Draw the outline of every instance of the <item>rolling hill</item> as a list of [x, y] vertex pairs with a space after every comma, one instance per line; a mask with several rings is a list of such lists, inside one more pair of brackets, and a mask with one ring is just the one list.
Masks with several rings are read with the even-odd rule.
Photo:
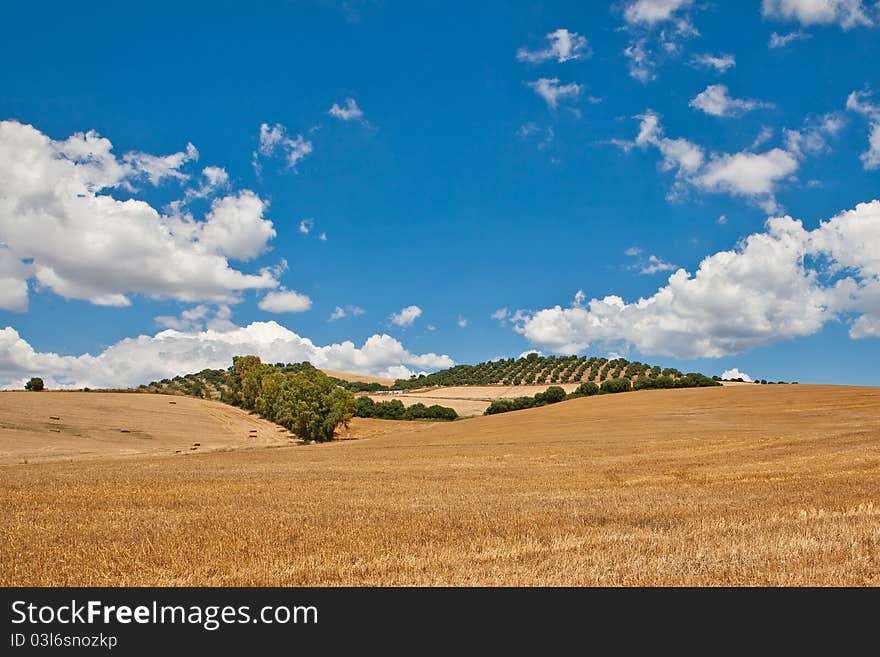
[[[117, 458], [112, 452], [97, 460], [1, 466], [0, 497], [0, 585], [685, 585], [878, 585], [880, 512], [876, 502], [880, 473], [880, 388], [801, 386], [732, 386], [669, 391], [647, 391], [572, 400], [545, 407], [442, 424], [378, 422], [370, 439], [287, 447]], [[151, 395], [94, 395], [106, 418], [125, 418], [145, 400], [152, 400], [149, 424], [137, 425], [158, 440], [173, 428], [175, 414], [187, 409], [187, 422], [214, 423], [207, 415], [218, 405]], [[33, 405], [31, 416], [21, 413], [16, 421], [45, 424], [46, 410]], [[23, 434], [3, 432], [4, 449]], [[47, 448], [59, 436], [46, 430], [41, 435]], [[18, 395], [3, 395], [0, 404], [12, 404]], [[46, 393], [20, 393], [42, 399]]]

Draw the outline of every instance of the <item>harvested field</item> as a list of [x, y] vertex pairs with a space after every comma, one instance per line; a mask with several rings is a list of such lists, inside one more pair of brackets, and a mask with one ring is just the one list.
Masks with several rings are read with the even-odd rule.
[[[396, 423], [397, 430], [364, 439], [317, 445], [199, 454], [1, 466], [0, 471], [0, 585], [880, 585], [880, 388], [801, 386], [745, 386], [637, 392], [573, 400], [542, 408], [435, 425]], [[127, 396], [118, 395], [119, 413], [124, 413]]]
[[581, 384], [543, 384], [545, 385], [494, 386], [454, 386], [408, 391], [404, 394], [368, 394], [375, 401], [399, 400], [408, 407], [416, 403], [422, 403], [428, 406], [435, 404], [454, 408], [461, 417], [471, 417], [482, 415], [493, 399], [510, 398], [525, 396], [532, 396], [554, 385], [562, 388], [568, 393], [573, 391]]
[[0, 464], [66, 459], [97, 458], [196, 451], [191, 448], [199, 442], [198, 451], [248, 446], [286, 445], [292, 436], [280, 427], [223, 403], [180, 396], [129, 393], [29, 392], [2, 392], [0, 396]]

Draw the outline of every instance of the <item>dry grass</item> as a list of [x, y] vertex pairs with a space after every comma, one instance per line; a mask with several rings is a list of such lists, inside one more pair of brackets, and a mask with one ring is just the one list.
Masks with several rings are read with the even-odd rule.
[[[293, 436], [279, 426], [227, 404], [181, 396], [125, 393], [42, 392], [3, 392], [0, 396], [0, 464], [152, 454], [167, 454], [179, 451], [197, 451], [287, 444]], [[196, 442], [200, 446], [192, 450]]]
[[395, 379], [392, 378], [376, 377], [360, 374], [344, 372], [326, 369], [320, 370], [329, 376], [331, 376], [346, 381], [354, 382], [373, 383], [389, 386], [395, 383]]
[[471, 417], [482, 415], [492, 400], [532, 395], [546, 390], [553, 385], [563, 388], [566, 393], [573, 392], [581, 384], [551, 384], [506, 386], [502, 385], [480, 386], [453, 386], [438, 388], [428, 388], [409, 391], [405, 394], [368, 394], [374, 401], [386, 401], [397, 398], [407, 407], [417, 403], [422, 403], [428, 406], [435, 404], [454, 408], [460, 417]]
[[0, 584], [9, 585], [536, 585], [879, 585], [880, 574], [880, 389], [804, 386], [736, 387], [643, 392], [576, 400], [548, 407], [446, 424], [398, 423], [392, 433], [332, 444], [164, 457], [0, 467]]

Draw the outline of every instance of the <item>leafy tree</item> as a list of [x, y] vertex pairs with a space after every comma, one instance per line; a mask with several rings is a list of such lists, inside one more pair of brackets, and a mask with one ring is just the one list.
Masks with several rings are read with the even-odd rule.
[[603, 382], [599, 390], [604, 393], [617, 393], [630, 391], [632, 387], [631, 381], [629, 379], [619, 378], [612, 378]]
[[25, 383], [24, 389], [30, 391], [44, 391], [44, 382], [42, 378], [38, 377], [34, 377]]
[[543, 392], [534, 395], [534, 399], [536, 403], [551, 404], [557, 403], [564, 400], [566, 396], [564, 389], [558, 386], [551, 386]]
[[595, 383], [591, 381], [587, 381], [578, 386], [578, 388], [573, 392], [574, 396], [590, 396], [595, 395], [599, 393], [599, 386]]

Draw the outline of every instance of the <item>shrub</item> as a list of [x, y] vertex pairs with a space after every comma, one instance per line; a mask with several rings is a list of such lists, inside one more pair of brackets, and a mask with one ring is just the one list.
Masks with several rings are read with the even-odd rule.
[[599, 390], [604, 393], [617, 393], [630, 391], [632, 389], [632, 385], [629, 379], [617, 378], [613, 378], [603, 382]]
[[588, 381], [583, 383], [572, 393], [576, 396], [591, 396], [595, 395], [599, 393], [599, 386], [595, 383], [591, 381]]
[[566, 396], [564, 389], [558, 386], [552, 386], [543, 392], [540, 392], [533, 396], [536, 404], [542, 403], [543, 404], [553, 404], [564, 400]]

